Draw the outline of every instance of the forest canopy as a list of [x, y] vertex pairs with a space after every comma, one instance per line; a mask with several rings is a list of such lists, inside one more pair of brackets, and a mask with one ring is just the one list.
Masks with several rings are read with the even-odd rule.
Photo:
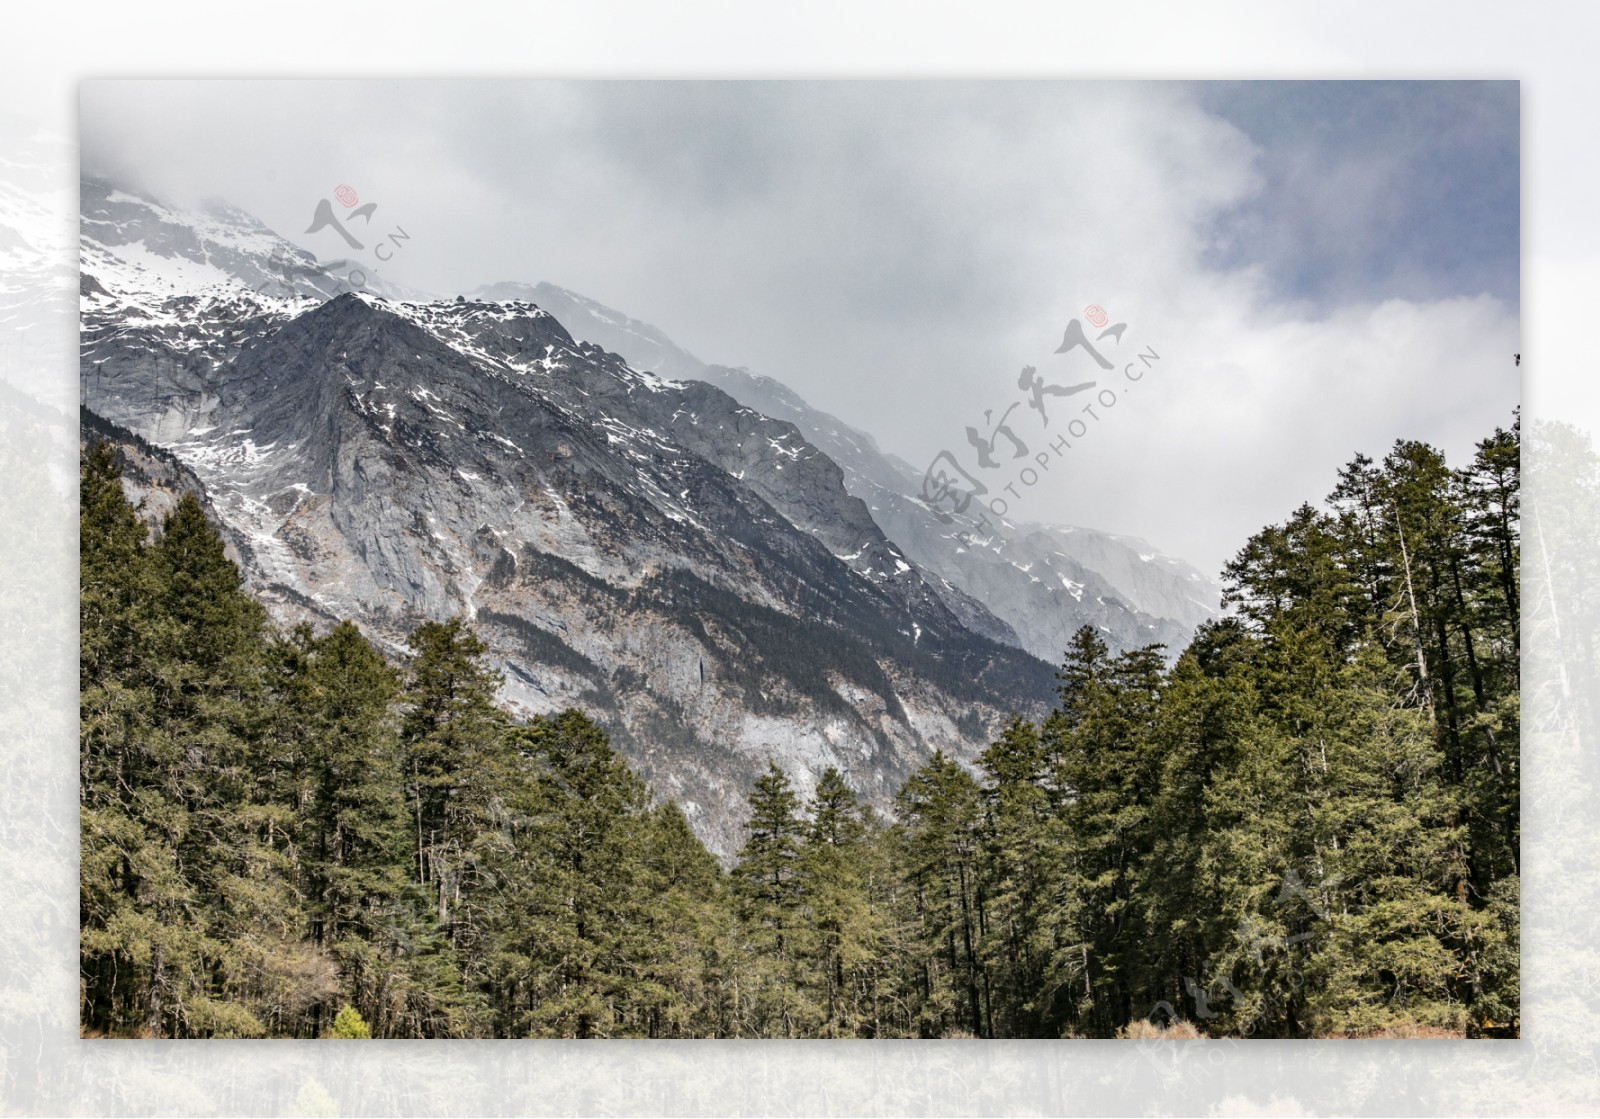
[[186, 495], [153, 533], [125, 495], [115, 448], [95, 442], [81, 460], [81, 712], [80, 1025], [86, 1037], [491, 1037], [1113, 1037], [1165, 1032], [1244, 1037], [1515, 1035], [1519, 1033], [1520, 424], [1492, 433], [1460, 469], [1427, 444], [1402, 441], [1380, 462], [1357, 455], [1321, 506], [1305, 505], [1252, 537], [1225, 570], [1227, 616], [1203, 627], [1172, 665], [1156, 645], [1114, 654], [1089, 626], [1063, 651], [1056, 708], [1036, 723], [1014, 716], [971, 763], [937, 753], [900, 788], [891, 818], [863, 805], [844, 774], [830, 769], [805, 793], [774, 764], [749, 790], [745, 844], [727, 868], [708, 852], [677, 805], [654, 797], [591, 717], [573, 710], [517, 722], [495, 704], [500, 680], [464, 619], [418, 624], [404, 659], [387, 657], [353, 625], [276, 627], [249, 592], [198, 500]]

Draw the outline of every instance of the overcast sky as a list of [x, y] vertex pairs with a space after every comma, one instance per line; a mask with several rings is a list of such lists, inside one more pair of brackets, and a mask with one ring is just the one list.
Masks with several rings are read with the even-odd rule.
[[[349, 253], [328, 230], [304, 235], [316, 203], [344, 183], [374, 204], [373, 227], [411, 235], [380, 273], [431, 292], [456, 293], [498, 280], [552, 281], [652, 323], [700, 358], [772, 375], [921, 468], [945, 448], [1001, 493], [1013, 515], [1138, 535], [1215, 573], [1252, 532], [1331, 490], [1337, 468], [1359, 450], [1380, 457], [1399, 436], [1433, 441], [1458, 462], [1518, 404], [1519, 95], [1516, 83], [884, 83], [372, 82], [86, 83], [82, 95], [83, 166], [183, 204], [221, 195], [323, 258]], [[963, 431], [1011, 407], [1010, 428], [1036, 454], [1078, 417], [1085, 431], [1032, 488], [1019, 481], [1003, 437], [998, 471], [980, 471]], [[1099, 345], [1116, 370], [1105, 374], [1081, 351], [1056, 356], [1066, 325], [1093, 304], [1128, 329]], [[1025, 364], [1051, 385], [1097, 381], [1085, 394], [1044, 398], [1048, 428], [1017, 386]], [[1136, 385], [1120, 374], [1132, 353], [1153, 348], [1160, 358]], [[1100, 390], [1115, 390], [1116, 406], [1080, 414]]]

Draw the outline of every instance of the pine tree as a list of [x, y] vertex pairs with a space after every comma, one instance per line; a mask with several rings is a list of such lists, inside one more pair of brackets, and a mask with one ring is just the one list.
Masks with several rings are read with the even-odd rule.
[[170, 880], [171, 859], [144, 825], [136, 792], [158, 778], [168, 759], [152, 755], [145, 732], [152, 720], [150, 682], [141, 677], [141, 655], [147, 644], [156, 582], [146, 549], [146, 530], [125, 497], [113, 449], [102, 443], [87, 450], [80, 470], [80, 913], [81, 1020], [85, 1029], [122, 1034], [144, 1026], [159, 1030], [160, 1022], [141, 1021], [146, 1009], [136, 996], [160, 959], [150, 937], [159, 932], [144, 913], [160, 875], [165, 893], [182, 886]]
[[991, 1036], [988, 978], [978, 951], [985, 932], [980, 879], [979, 829], [982, 811], [982, 792], [977, 782], [951, 758], [939, 751], [905, 782], [896, 801], [902, 837], [905, 875], [913, 897], [918, 924], [918, 955], [912, 965], [918, 974], [916, 1029], [922, 1037]]
[[[279, 795], [292, 806], [311, 941], [337, 962], [344, 995], [381, 1036], [390, 1036], [397, 1019], [417, 1015], [430, 1022], [429, 1031], [447, 1034], [457, 991], [429, 991], [426, 968], [406, 970], [418, 950], [440, 951], [433, 909], [407, 869], [413, 853], [395, 710], [399, 687], [398, 673], [351, 623], [341, 623], [320, 639], [300, 626], [279, 642], [279, 703], [284, 717], [284, 786]], [[318, 1007], [318, 1019], [331, 1007]]]
[[801, 920], [806, 929], [806, 951], [802, 963], [805, 987], [812, 993], [821, 1015], [814, 1034], [829, 1038], [857, 1036], [870, 1033], [883, 931], [881, 914], [874, 911], [866, 878], [866, 848], [870, 838], [869, 826], [857, 797], [836, 768], [829, 767], [819, 780], [812, 798], [810, 824], [802, 846], [797, 871], [802, 908]]
[[[1164, 1002], [1177, 1015], [1211, 1028], [1219, 1012], [1212, 1002], [1232, 1002], [1212, 958], [1250, 926], [1240, 920], [1242, 907], [1229, 888], [1236, 875], [1258, 884], [1270, 874], [1271, 852], [1282, 844], [1281, 771], [1277, 743], [1261, 723], [1251, 667], [1261, 648], [1233, 618], [1204, 625], [1170, 673], [1153, 733], [1154, 750], [1161, 760], [1156, 794], [1152, 801], [1149, 849], [1138, 871], [1137, 906], [1144, 934], [1133, 1017], [1151, 1017]], [[1242, 1025], [1252, 1022], [1249, 1008], [1228, 1005]]]
[[733, 890], [739, 916], [743, 956], [748, 965], [740, 979], [735, 1034], [787, 1038], [805, 1036], [819, 1011], [800, 982], [800, 961], [813, 949], [801, 918], [802, 888], [800, 865], [805, 826], [799, 811], [799, 798], [787, 776], [772, 762], [766, 773], [757, 779], [749, 798], [748, 836], [733, 872]]
[[1508, 431], [1500, 429], [1479, 444], [1472, 464], [1457, 476], [1467, 544], [1451, 576], [1474, 704], [1466, 726], [1471, 752], [1471, 810], [1477, 834], [1473, 845], [1484, 853], [1475, 887], [1481, 898], [1490, 890], [1486, 878], [1520, 874], [1520, 759], [1514, 745], [1520, 738], [1520, 687], [1521, 647], [1520, 420]]
[[287, 857], [287, 836], [275, 830], [275, 811], [258, 796], [259, 746], [267, 715], [263, 679], [266, 628], [264, 611], [242, 591], [240, 578], [194, 495], [185, 495], [150, 544], [123, 496], [112, 452], [102, 446], [86, 454], [83, 471], [81, 555], [84, 581], [82, 950], [87, 1025], [113, 1032], [168, 1036], [248, 1036], [291, 1025], [267, 1012], [264, 986], [276, 987], [271, 1005], [284, 1006], [285, 979], [293, 972], [302, 930]]
[[424, 621], [412, 632], [410, 644], [414, 654], [402, 698], [401, 747], [410, 810], [417, 881], [433, 893], [439, 923], [456, 949], [469, 946], [475, 932], [470, 913], [462, 909], [470, 900], [474, 840], [487, 830], [495, 778], [500, 768], [505, 717], [493, 702], [501, 677], [483, 663], [488, 649], [460, 618], [441, 623]]
[[[1163, 668], [1158, 645], [1111, 657], [1090, 626], [1076, 634], [1061, 671], [1061, 709], [1040, 729], [1044, 748], [1053, 760], [1052, 786], [1063, 791], [1062, 803], [1045, 834], [1044, 844], [1063, 871], [1053, 883], [1043, 919], [1050, 931], [1046, 986], [1056, 1007], [1047, 1021], [1056, 1029], [1083, 1028], [1107, 1037], [1131, 1018], [1143, 931], [1133, 897], [1140, 859], [1149, 844], [1159, 762], [1153, 747], [1153, 732], [1161, 694]], [[1064, 1016], [1060, 996], [1081, 986], [1082, 996]]]
[[1039, 1036], [1042, 1030], [1039, 1003], [1050, 939], [1042, 918], [1059, 867], [1046, 848], [1050, 820], [1060, 806], [1050, 783], [1055, 769], [1046, 755], [1037, 726], [1014, 716], [979, 761], [985, 776], [985, 809], [981, 843], [983, 862], [981, 878], [989, 916], [982, 951], [986, 969], [993, 975], [995, 1031], [998, 1036]]
[[640, 886], [644, 899], [640, 941], [651, 948], [641, 973], [648, 988], [640, 1000], [644, 1036], [660, 1038], [715, 1037], [722, 1032], [726, 1007], [726, 975], [735, 946], [732, 908], [722, 868], [693, 832], [682, 810], [671, 801], [652, 811], [643, 844]]
[[358, 1040], [371, 1038], [370, 1028], [360, 1014], [354, 1007], [347, 1005], [339, 1010], [335, 1017], [327, 1035], [331, 1040]]
[[496, 999], [516, 1018], [508, 1023], [515, 1032], [541, 1036], [585, 1038], [647, 1034], [651, 1010], [659, 1008], [660, 990], [644, 975], [660, 946], [647, 939], [645, 910], [654, 899], [646, 896], [645, 847], [652, 830], [648, 790], [611, 748], [602, 730], [579, 712], [569, 710], [555, 716], [537, 718], [508, 736], [528, 779], [506, 784], [511, 861], [492, 863], [502, 899], [496, 923], [502, 955], [525, 960], [525, 978], [511, 990], [500, 990]]

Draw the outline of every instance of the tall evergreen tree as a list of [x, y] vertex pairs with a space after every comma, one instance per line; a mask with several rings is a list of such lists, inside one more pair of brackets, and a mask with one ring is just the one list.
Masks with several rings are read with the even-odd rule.
[[877, 978], [876, 966], [883, 936], [883, 914], [874, 911], [866, 877], [866, 849], [871, 836], [861, 804], [838, 770], [830, 766], [819, 779], [812, 798], [810, 821], [797, 868], [806, 934], [803, 983], [812, 992], [821, 1017], [813, 1032], [824, 1038], [847, 1037], [870, 1033]]
[[644, 839], [640, 882], [645, 900], [640, 941], [652, 947], [641, 972], [650, 994], [641, 1000], [641, 1031], [645, 1036], [663, 1038], [715, 1037], [724, 1032], [727, 1009], [726, 979], [736, 947], [732, 908], [725, 877], [719, 864], [693, 832], [681, 808], [669, 801], [652, 812]]
[[[395, 710], [399, 687], [398, 673], [351, 623], [341, 623], [320, 639], [301, 626], [280, 641], [279, 654], [284, 673], [281, 700], [294, 742], [287, 753], [302, 875], [312, 942], [338, 961], [342, 989], [352, 1006], [379, 1036], [392, 1036], [398, 1019], [426, 1021], [429, 1033], [450, 1034], [450, 1007], [458, 992], [429, 990], [428, 969], [408, 968], [406, 956], [428, 945], [439, 950], [431, 905], [408, 871], [412, 848]], [[316, 1030], [334, 1006], [318, 1006]]]
[[734, 896], [738, 907], [743, 954], [749, 964], [740, 978], [739, 1006], [735, 1028], [736, 1036], [803, 1037], [818, 1014], [811, 992], [802, 987], [800, 961], [813, 949], [801, 915], [803, 881], [800, 866], [805, 830], [798, 797], [787, 775], [771, 762], [766, 773], [757, 779], [749, 798], [748, 836], [733, 872]]
[[1047, 846], [1049, 822], [1060, 806], [1052, 781], [1057, 775], [1035, 725], [1014, 716], [980, 760], [985, 778], [985, 808], [981, 839], [981, 879], [988, 915], [982, 953], [986, 969], [992, 977], [994, 1029], [999, 1036], [1038, 1036], [1043, 1029], [1040, 1004], [1051, 937], [1044, 911], [1061, 867]]
[[897, 813], [903, 834], [904, 872], [913, 895], [919, 928], [918, 954], [913, 963], [918, 979], [915, 1027], [921, 1036], [991, 1036], [991, 992], [979, 950], [984, 934], [979, 837], [982, 809], [982, 789], [968, 772], [942, 752], [938, 752], [903, 785], [897, 800]]
[[1111, 657], [1090, 626], [1076, 634], [1063, 665], [1060, 711], [1040, 729], [1045, 748], [1053, 760], [1052, 784], [1065, 795], [1043, 841], [1064, 872], [1053, 881], [1045, 919], [1052, 929], [1046, 985], [1052, 992], [1074, 991], [1081, 982], [1083, 996], [1065, 1018], [1059, 1004], [1049, 1021], [1065, 1031], [1077, 1020], [1106, 1035], [1132, 1017], [1133, 984], [1143, 932], [1133, 898], [1139, 858], [1148, 845], [1159, 764], [1152, 742], [1162, 685], [1162, 664], [1158, 645]]
[[648, 789], [610, 748], [603, 731], [579, 712], [571, 711], [537, 719], [511, 732], [510, 741], [531, 780], [518, 791], [508, 785], [515, 837], [514, 862], [497, 864], [495, 876], [505, 902], [497, 915], [502, 936], [526, 962], [527, 976], [513, 993], [509, 1008], [519, 1012], [511, 1024], [515, 1033], [583, 1038], [646, 1034], [653, 1011], [659, 1011], [663, 992], [646, 975], [661, 945], [649, 938], [644, 912], [654, 900], [646, 894], [645, 848], [652, 834]]
[[422, 622], [409, 639], [414, 654], [402, 698], [401, 745], [413, 832], [413, 851], [417, 878], [435, 897], [439, 922], [457, 949], [469, 943], [475, 932], [469, 911], [471, 882], [475, 869], [473, 841], [487, 830], [496, 781], [502, 762], [502, 733], [507, 720], [493, 702], [501, 677], [483, 663], [488, 649], [459, 617], [443, 622]]

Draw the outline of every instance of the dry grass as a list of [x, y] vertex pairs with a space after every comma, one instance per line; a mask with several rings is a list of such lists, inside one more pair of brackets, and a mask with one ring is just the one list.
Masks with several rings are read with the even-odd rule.
[[144, 1040], [156, 1039], [157, 1035], [145, 1027], [125, 1032], [109, 1032], [96, 1028], [80, 1026], [80, 1039], [87, 1040], [125, 1040], [129, 1039]]
[[1337, 1032], [1321, 1036], [1331, 1039], [1360, 1040], [1462, 1040], [1467, 1036], [1464, 1030], [1424, 1025], [1409, 1021], [1401, 1021], [1366, 1030]]
[[1180, 1019], [1171, 1020], [1166, 1026], [1161, 1026], [1145, 1019], [1136, 1019], [1128, 1025], [1118, 1030], [1116, 1035], [1118, 1039], [1139, 1040], [1189, 1040], [1202, 1039], [1206, 1036], [1195, 1026], [1186, 1020]]
[[[1467, 1035], [1464, 1030], [1421, 1024], [1411, 1021], [1401, 1021], [1363, 1030], [1349, 1030], [1317, 1035], [1318, 1039], [1339, 1040], [1463, 1040]], [[1175, 1019], [1165, 1026], [1143, 1019], [1137, 1019], [1117, 1031], [1116, 1038], [1130, 1040], [1195, 1040], [1209, 1037], [1185, 1019]]]

